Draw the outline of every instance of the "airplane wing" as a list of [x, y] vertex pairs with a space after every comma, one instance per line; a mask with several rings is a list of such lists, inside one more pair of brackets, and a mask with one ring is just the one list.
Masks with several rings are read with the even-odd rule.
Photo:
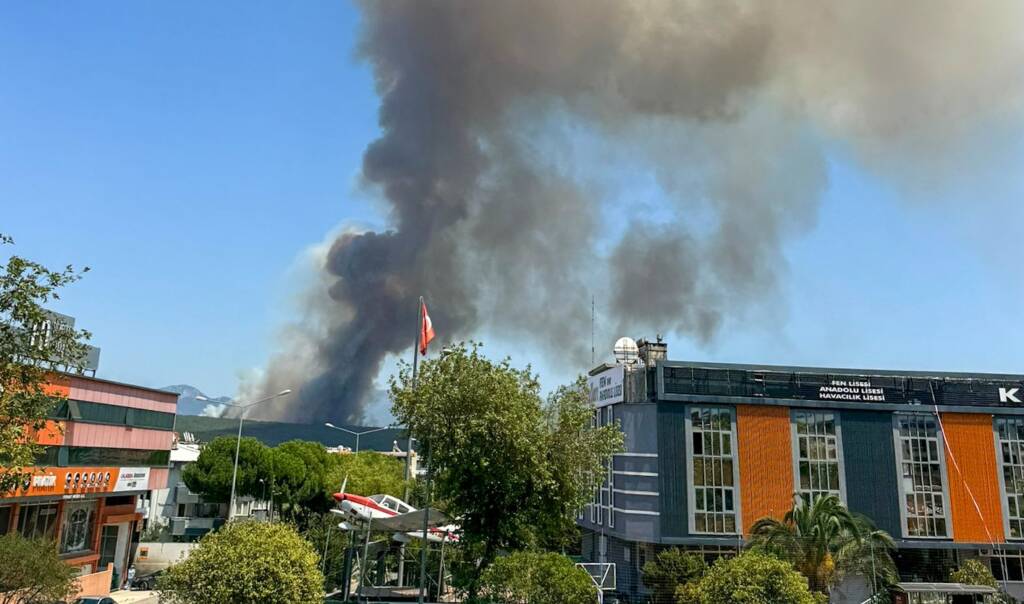
[[428, 508], [394, 516], [389, 518], [375, 519], [372, 522], [372, 526], [377, 529], [401, 532], [414, 532], [423, 528], [424, 516], [426, 513], [428, 528], [435, 528], [447, 523], [448, 519], [444, 514], [437, 510], [432, 508]]

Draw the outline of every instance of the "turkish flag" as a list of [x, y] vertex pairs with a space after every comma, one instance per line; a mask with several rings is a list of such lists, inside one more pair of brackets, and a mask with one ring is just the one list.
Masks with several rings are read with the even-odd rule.
[[420, 355], [426, 355], [427, 347], [431, 340], [436, 336], [425, 303], [421, 303], [421, 315], [420, 338]]

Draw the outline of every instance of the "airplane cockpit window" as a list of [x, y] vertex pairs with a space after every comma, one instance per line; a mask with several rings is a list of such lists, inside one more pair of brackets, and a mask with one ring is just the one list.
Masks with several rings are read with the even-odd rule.
[[389, 496], [386, 496], [381, 503], [382, 506], [391, 510], [397, 512], [399, 507], [399, 503], [393, 498]]
[[383, 500], [387, 498], [387, 495], [379, 494], [377, 495], [373, 495], [369, 497], [368, 498], [372, 501], [379, 504], [383, 502]]
[[399, 514], [405, 514], [410, 512], [411, 511], [411, 507], [407, 505], [402, 503], [398, 503], [398, 507], [397, 510]]

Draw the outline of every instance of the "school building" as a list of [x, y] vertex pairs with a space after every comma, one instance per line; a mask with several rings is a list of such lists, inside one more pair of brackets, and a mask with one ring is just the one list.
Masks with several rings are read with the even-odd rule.
[[[903, 581], [944, 581], [964, 557], [984, 559], [1012, 596], [1024, 595], [1024, 375], [1010, 375], [743, 365], [669, 361], [664, 343], [640, 341], [638, 359], [595, 367], [590, 378], [596, 423], [620, 422], [626, 438], [626, 450], [614, 457], [606, 481], [579, 516], [585, 560], [616, 563], [618, 591], [637, 602], [645, 592], [639, 569], [661, 549], [672, 546], [700, 551], [710, 558], [743, 548], [754, 522], [765, 516], [781, 517], [797, 499], [835, 493], [853, 511], [866, 515], [895, 539], [898, 549], [894, 557]], [[850, 583], [836, 593], [837, 601], [862, 602], [868, 595], [866, 585]]]

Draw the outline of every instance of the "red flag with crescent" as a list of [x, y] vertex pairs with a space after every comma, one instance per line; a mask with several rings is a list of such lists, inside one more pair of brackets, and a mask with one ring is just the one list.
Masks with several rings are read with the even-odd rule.
[[420, 355], [426, 355], [428, 344], [436, 336], [425, 303], [421, 303], [420, 351], [419, 349]]

